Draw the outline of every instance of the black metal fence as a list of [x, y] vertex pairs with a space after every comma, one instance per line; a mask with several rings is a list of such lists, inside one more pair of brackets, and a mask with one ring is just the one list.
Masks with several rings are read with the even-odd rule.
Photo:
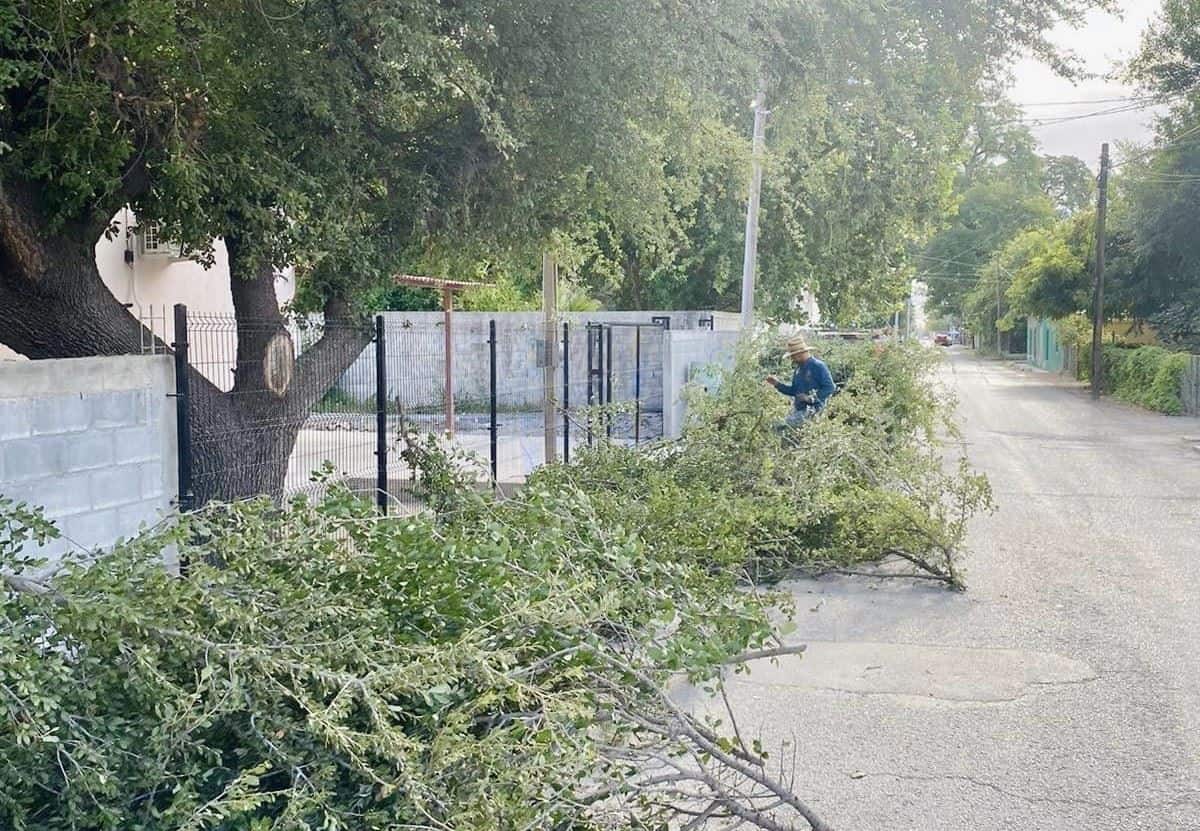
[[180, 459], [179, 463], [181, 504], [189, 508], [214, 500], [232, 500], [261, 495], [321, 494], [325, 486], [323, 469], [342, 479], [360, 479], [374, 471], [375, 441], [357, 414], [329, 404], [328, 392], [372, 337], [366, 326], [243, 320], [224, 315], [189, 315], [185, 307], [177, 307], [174, 322]]
[[[562, 324], [549, 351], [540, 328], [460, 327], [449, 333], [443, 323], [417, 323], [380, 314], [368, 325], [327, 325], [321, 322], [239, 321], [232, 316], [191, 315], [180, 305], [174, 316], [181, 506], [186, 507], [265, 494], [281, 499], [301, 494], [319, 497], [333, 480], [377, 501], [381, 509], [407, 510], [419, 504], [406, 449], [409, 441], [433, 441], [458, 455], [465, 467], [475, 469], [482, 487], [517, 484], [546, 461], [547, 452], [569, 462], [573, 448], [604, 439], [639, 444], [662, 436], [663, 336], [670, 322]], [[545, 356], [556, 362], [552, 388], [546, 390]], [[548, 397], [553, 410], [548, 424], [544, 407]]]
[[[669, 319], [664, 318], [647, 323], [622, 322], [618, 323], [595, 322], [586, 325], [587, 341], [587, 404], [593, 408], [601, 408], [601, 412], [591, 418], [587, 435], [589, 444], [594, 441], [597, 430], [603, 430], [606, 439], [640, 444], [644, 440], [662, 437], [662, 361], [664, 332], [669, 328]], [[656, 364], [645, 359], [652, 355], [659, 357]], [[653, 389], [658, 399], [649, 395]]]

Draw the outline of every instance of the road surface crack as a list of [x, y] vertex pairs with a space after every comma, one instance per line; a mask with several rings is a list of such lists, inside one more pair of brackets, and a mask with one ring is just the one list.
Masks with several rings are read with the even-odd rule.
[[1180, 807], [1200, 807], [1200, 793], [1196, 797], [1156, 802], [1126, 803], [1113, 804], [1078, 798], [1059, 798], [1044, 796], [1033, 796], [1012, 791], [990, 782], [971, 776], [951, 774], [922, 775], [912, 774], [900, 774], [888, 772], [867, 773], [859, 778], [884, 777], [900, 781], [937, 782], [960, 782], [991, 791], [1007, 798], [1017, 800], [1033, 806], [1065, 806], [1084, 807], [1109, 811], [1156, 810]]

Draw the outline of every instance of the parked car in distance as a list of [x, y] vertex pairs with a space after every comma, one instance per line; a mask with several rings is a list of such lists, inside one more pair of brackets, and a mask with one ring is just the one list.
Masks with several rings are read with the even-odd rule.
[[938, 346], [950, 346], [952, 341], [950, 336], [946, 333], [937, 333], [934, 337], [934, 344]]

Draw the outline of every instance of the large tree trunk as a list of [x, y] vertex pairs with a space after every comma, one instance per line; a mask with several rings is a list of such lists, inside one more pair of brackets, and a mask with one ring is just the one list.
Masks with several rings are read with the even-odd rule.
[[362, 352], [371, 335], [368, 325], [352, 316], [344, 303], [330, 302], [325, 307], [324, 331], [318, 341], [293, 358], [289, 351], [292, 340], [276, 301], [273, 272], [268, 268], [248, 279], [233, 278], [232, 287], [236, 319], [237, 345], [233, 389], [223, 393], [205, 379], [192, 394], [194, 504], [267, 495], [278, 499], [283, 494], [289, 463], [298, 436], [314, 406]]
[[[313, 406], [359, 355], [371, 337], [367, 326], [353, 319], [345, 303], [327, 303], [323, 337], [294, 360], [280, 342], [287, 330], [276, 300], [273, 274], [266, 268], [262, 273], [232, 282], [237, 340], [236, 355], [204, 356], [202, 343], [194, 347], [190, 372], [193, 478], [192, 506], [265, 494], [277, 498], [282, 495], [288, 464], [298, 434]], [[54, 232], [34, 188], [18, 183], [0, 181], [0, 342], [33, 360], [139, 353], [152, 336], [106, 288], [96, 267], [94, 247], [106, 220], [66, 225]], [[233, 365], [234, 386], [226, 392], [193, 367], [218, 357]]]
[[53, 232], [38, 197], [36, 187], [20, 183], [0, 181], [0, 342], [32, 359], [138, 353], [146, 336], [139, 323], [101, 282], [95, 262], [94, 246], [104, 227], [102, 223], [67, 224]]

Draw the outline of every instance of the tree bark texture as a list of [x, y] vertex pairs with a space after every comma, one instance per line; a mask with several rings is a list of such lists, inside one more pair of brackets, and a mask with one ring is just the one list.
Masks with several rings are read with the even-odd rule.
[[371, 337], [368, 325], [353, 318], [345, 304], [334, 302], [326, 304], [324, 330], [319, 340], [290, 361], [290, 378], [285, 388], [272, 388], [266, 381], [272, 370], [270, 347], [278, 337], [289, 343], [291, 338], [276, 301], [273, 274], [265, 271], [252, 279], [233, 279], [237, 340], [233, 388], [224, 393], [206, 378], [193, 388], [191, 407], [192, 416], [194, 504], [200, 505], [213, 500], [234, 500], [265, 494], [277, 499], [282, 495], [290, 457], [299, 433], [313, 408], [364, 349]]
[[[311, 410], [371, 340], [368, 326], [353, 318], [346, 303], [334, 301], [326, 304], [324, 332], [319, 340], [293, 359], [289, 350], [272, 349], [272, 340], [290, 337], [275, 294], [273, 273], [269, 269], [231, 282], [235, 322], [221, 323], [237, 334], [236, 353], [231, 332], [222, 341], [225, 355], [204, 355], [205, 343], [194, 344], [189, 372], [193, 459], [193, 506], [216, 500], [235, 500], [264, 494], [276, 498], [282, 496], [289, 460], [298, 435]], [[41, 204], [36, 186], [0, 180], [0, 342], [31, 359], [67, 358], [140, 353], [153, 336], [103, 284], [95, 260], [94, 246], [108, 219], [53, 228]], [[234, 371], [232, 388], [224, 389], [195, 367], [212, 360], [228, 361]], [[274, 385], [268, 383], [267, 369], [273, 370]]]

